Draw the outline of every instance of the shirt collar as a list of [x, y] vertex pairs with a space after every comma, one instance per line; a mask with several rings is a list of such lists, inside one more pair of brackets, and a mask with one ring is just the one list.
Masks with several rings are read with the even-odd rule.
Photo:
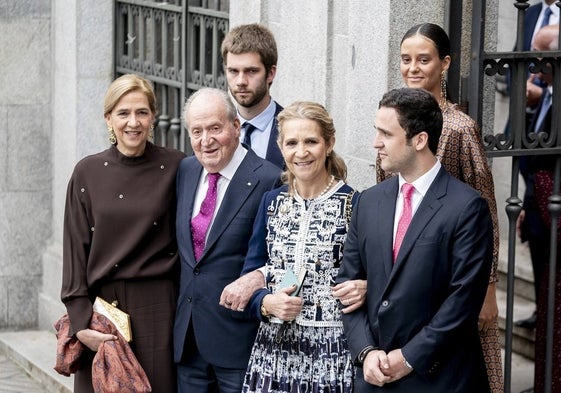
[[269, 104], [265, 109], [265, 110], [258, 115], [251, 119], [246, 119], [241, 116], [238, 110], [238, 116], [242, 125], [248, 120], [256, 129], [256, 130], [263, 131], [265, 130], [273, 117], [276, 109], [276, 105], [273, 99], [271, 97]]
[[[417, 192], [418, 192], [424, 197], [437, 175], [441, 167], [441, 162], [437, 159], [435, 164], [431, 169], [411, 183], [414, 187]], [[399, 190], [401, 190], [402, 185], [406, 182], [404, 178], [399, 173]]]
[[[247, 153], [247, 149], [246, 149], [239, 143], [229, 163], [219, 172], [221, 176], [225, 178], [229, 181], [233, 178], [234, 175], [244, 158]], [[203, 176], [206, 180], [208, 173], [207, 169], [203, 169]]]

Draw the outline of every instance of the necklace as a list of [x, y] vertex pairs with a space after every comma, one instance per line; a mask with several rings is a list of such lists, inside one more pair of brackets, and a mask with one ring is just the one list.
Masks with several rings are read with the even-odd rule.
[[334, 182], [334, 178], [335, 179], [333, 175], [331, 175], [329, 183], [327, 185], [324, 189], [316, 198], [319, 198], [328, 192], [332, 186]]
[[[314, 198], [303, 198], [306, 199], [316, 199], [321, 197], [327, 193], [331, 188], [333, 185], [335, 179], [334, 175], [331, 175], [330, 180], [326, 187]], [[296, 179], [294, 179], [293, 183], [293, 187], [296, 192], [297, 192], [296, 181]]]

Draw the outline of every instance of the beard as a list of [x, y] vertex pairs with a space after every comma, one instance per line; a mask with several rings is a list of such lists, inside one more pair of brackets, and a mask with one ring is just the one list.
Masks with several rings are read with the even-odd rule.
[[246, 108], [250, 108], [260, 103], [264, 98], [264, 97], [268, 95], [268, 89], [266, 84], [262, 84], [264, 85], [259, 86], [255, 92], [246, 92], [246, 97], [242, 98], [239, 97], [238, 94], [233, 94], [234, 98], [239, 105]]

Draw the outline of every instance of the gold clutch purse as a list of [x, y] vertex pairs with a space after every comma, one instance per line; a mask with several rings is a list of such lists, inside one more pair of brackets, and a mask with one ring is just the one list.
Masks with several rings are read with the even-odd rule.
[[93, 311], [103, 315], [111, 321], [115, 326], [118, 331], [128, 343], [132, 341], [132, 333], [129, 314], [128, 314], [117, 308], [117, 302], [116, 300], [110, 303], [97, 296], [93, 305]]

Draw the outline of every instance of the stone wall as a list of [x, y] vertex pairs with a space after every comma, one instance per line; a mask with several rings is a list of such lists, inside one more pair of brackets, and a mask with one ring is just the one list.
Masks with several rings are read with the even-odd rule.
[[51, 16], [49, 0], [0, 1], [0, 122], [0, 257], [0, 328], [29, 328], [37, 325], [38, 305], [37, 294], [42, 281], [41, 256], [51, 232], [52, 211], [51, 206], [52, 199], [51, 126], [51, 42], [50, 38]]
[[113, 0], [86, 1], [57, 0], [52, 2], [53, 23], [51, 44], [53, 52], [52, 93], [52, 122], [50, 126], [53, 140], [52, 159], [52, 219], [50, 223], [51, 236], [48, 246], [43, 249], [44, 253], [42, 258], [43, 284], [39, 292], [39, 311], [38, 326], [42, 329], [52, 329], [52, 325], [64, 311], [60, 298], [62, 255], [62, 235], [65, 195], [68, 180], [76, 162], [87, 155], [101, 151], [107, 147], [106, 128], [103, 116], [103, 101], [105, 92], [113, 77], [113, 34], [112, 30]]
[[[3, 71], [0, 75], [0, 150], [0, 164], [3, 169], [0, 178], [0, 329], [37, 327], [48, 330], [64, 310], [59, 298], [62, 260], [62, 225], [66, 185], [75, 163], [84, 156], [104, 149], [107, 145], [102, 109], [103, 95], [113, 76], [113, 42], [112, 19], [114, 4], [112, 0], [85, 1], [65, 0], [0, 0], [0, 59]], [[230, 7], [230, 26], [257, 21], [270, 26], [278, 40], [279, 60], [277, 76], [272, 88], [273, 97], [285, 105], [302, 99], [318, 101], [326, 106], [335, 120], [337, 131], [336, 149], [345, 159], [349, 168], [349, 183], [360, 190], [375, 184], [373, 137], [373, 124], [378, 102], [385, 91], [402, 85], [399, 69], [399, 42], [406, 29], [417, 23], [429, 21], [445, 25], [448, 0], [355, 0], [351, 1], [297, 0], [232, 0]], [[490, 20], [496, 20], [496, 0], [488, 2]], [[467, 39], [463, 49], [469, 51], [469, 23], [464, 23]], [[465, 1], [466, 13], [471, 2]]]

